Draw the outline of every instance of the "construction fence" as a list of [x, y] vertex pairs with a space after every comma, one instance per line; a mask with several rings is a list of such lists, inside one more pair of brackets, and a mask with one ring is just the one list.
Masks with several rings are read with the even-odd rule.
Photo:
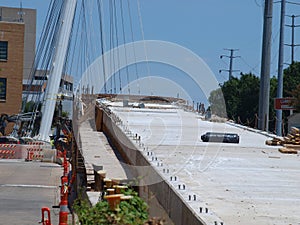
[[47, 143], [43, 142], [33, 142], [29, 144], [0, 144], [0, 159], [23, 159], [27, 161], [41, 161], [52, 162], [56, 162], [56, 149], [52, 149], [51, 145]]

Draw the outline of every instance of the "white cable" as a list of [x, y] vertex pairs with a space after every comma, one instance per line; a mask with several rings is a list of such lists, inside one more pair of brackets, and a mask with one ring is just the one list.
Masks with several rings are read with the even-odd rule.
[[133, 51], [135, 64], [134, 63], [136, 75], [137, 81], [137, 88], [139, 96], [141, 94], [140, 89], [139, 77], [138, 73], [137, 60], [135, 47], [134, 36], [133, 32], [132, 19], [130, 7], [130, 3], [128, 2], [131, 0], [127, 0], [127, 4], [129, 17], [130, 27], [131, 35], [131, 39], [133, 47]]
[[148, 57], [146, 45], [144, 33], [142, 19], [141, 13], [140, 2], [141, 1], [137, 0], [138, 13], [140, 26], [142, 37], [143, 42], [144, 46], [144, 51], [146, 60], [147, 74], [149, 78], [150, 88], [150, 90], [152, 90], [150, 94], [153, 95], [153, 89], [151, 79], [150, 73], [150, 69], [148, 61]]

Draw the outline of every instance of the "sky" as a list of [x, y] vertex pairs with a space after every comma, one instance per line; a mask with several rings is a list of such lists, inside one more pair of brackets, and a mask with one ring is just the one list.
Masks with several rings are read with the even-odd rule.
[[[234, 56], [239, 56], [233, 60], [233, 70], [239, 70], [232, 75], [239, 77], [241, 72], [246, 73], [250, 72], [258, 76], [260, 75], [260, 69], [263, 22], [263, 12], [264, 0], [258, 0], [162, 0], [140, 0], [140, 5], [144, 40], [160, 40], [172, 42], [180, 45], [191, 50], [205, 61], [215, 75], [220, 84], [228, 79], [228, 72], [224, 71], [219, 74], [219, 70], [224, 70], [229, 69], [229, 58], [225, 57], [220, 58], [221, 54], [229, 56], [230, 52], [225, 49], [239, 49], [234, 52]], [[280, 6], [280, 1], [274, 1], [273, 16], [273, 32], [272, 37], [271, 76], [277, 76], [278, 58]], [[39, 37], [48, 8], [49, 0], [22, 0], [23, 8], [37, 8], [37, 37]], [[288, 3], [286, 6], [286, 15], [300, 15], [300, 5], [300, 0], [292, 0], [288, 2], [299, 3], [299, 5]], [[19, 7], [21, 0], [1, 0], [0, 4], [4, 6]], [[284, 59], [285, 63], [290, 63], [291, 57], [291, 48], [286, 45], [284, 49], [285, 53]], [[284, 41], [287, 45], [291, 43], [291, 28], [285, 26], [285, 37]], [[300, 44], [300, 27], [295, 29], [295, 44]], [[295, 48], [295, 60], [300, 62], [300, 46]], [[291, 24], [291, 19], [286, 17], [286, 24]], [[300, 17], [295, 19], [296, 25], [300, 23]], [[138, 19], [138, 15], [134, 18]]]

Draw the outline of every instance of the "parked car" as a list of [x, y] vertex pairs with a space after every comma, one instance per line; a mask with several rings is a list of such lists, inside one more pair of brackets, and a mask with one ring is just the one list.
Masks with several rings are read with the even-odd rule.
[[234, 133], [225, 133], [211, 132], [207, 132], [201, 136], [201, 140], [204, 142], [216, 142], [233, 143], [239, 143], [239, 135]]
[[0, 136], [0, 144], [18, 144], [20, 143], [19, 139], [11, 136]]
[[21, 145], [22, 144], [29, 144], [34, 141], [33, 138], [29, 137], [22, 137], [19, 139]]

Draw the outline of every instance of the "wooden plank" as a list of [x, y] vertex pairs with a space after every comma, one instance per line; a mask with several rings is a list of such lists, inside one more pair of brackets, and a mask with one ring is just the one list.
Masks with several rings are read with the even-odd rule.
[[266, 140], [265, 143], [267, 145], [272, 145], [273, 141], [271, 140]]
[[290, 138], [286, 137], [284, 137], [284, 141], [288, 142], [289, 140], [290, 142]]
[[293, 148], [291, 149], [299, 150], [300, 152], [300, 145], [286, 144], [282, 145], [287, 148]]
[[279, 148], [279, 150], [278, 148], [279, 152], [286, 154], [297, 154], [297, 150], [290, 148], [282, 147], [284, 148]]
[[284, 141], [284, 138], [280, 137], [275, 137], [274, 136], [273, 141], [280, 142]]
[[294, 139], [294, 135], [293, 135], [289, 133], [287, 136], [289, 139]]
[[300, 129], [299, 129], [295, 127], [291, 127], [291, 133], [295, 134], [299, 134], [300, 133]]

